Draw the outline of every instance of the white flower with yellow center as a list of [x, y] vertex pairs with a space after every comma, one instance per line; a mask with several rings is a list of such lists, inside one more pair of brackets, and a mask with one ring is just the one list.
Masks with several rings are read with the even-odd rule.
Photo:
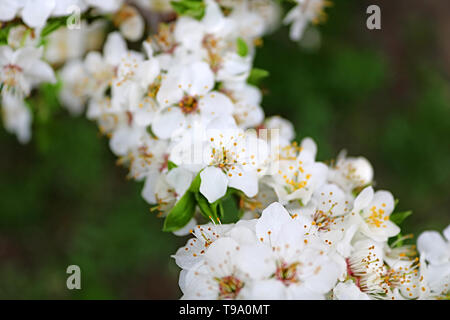
[[39, 84], [39, 83], [48, 82], [52, 83], [56, 81], [53, 69], [45, 62], [41, 60], [43, 49], [39, 48], [27, 47], [16, 50], [11, 49], [9, 46], [0, 46], [0, 79], [1, 93], [3, 94], [8, 93], [16, 95], [20, 98], [22, 98], [29, 95], [32, 88]]
[[249, 275], [255, 280], [242, 290], [249, 299], [324, 299], [326, 293], [333, 288], [339, 276], [343, 272], [342, 267], [332, 256], [328, 244], [308, 232], [308, 221], [299, 216], [291, 216], [281, 204], [273, 203], [263, 211], [261, 218], [257, 220], [255, 227], [256, 234], [259, 244], [252, 246], [241, 246], [238, 265], [241, 271]]
[[443, 232], [444, 238], [437, 231], [426, 231], [421, 234], [417, 240], [417, 247], [422, 257], [426, 262], [426, 273], [427, 281], [433, 294], [438, 297], [449, 297], [450, 293], [450, 225]]
[[249, 74], [251, 67], [251, 58], [250, 54], [243, 56], [239, 55], [237, 51], [237, 39], [242, 36], [237, 28], [236, 21], [228, 17], [225, 17], [220, 7], [215, 1], [207, 0], [205, 14], [200, 21], [189, 17], [181, 17], [176, 23], [174, 31], [174, 37], [178, 45], [177, 51], [194, 56], [207, 62], [214, 73], [218, 81], [245, 81]]
[[248, 285], [249, 277], [240, 271], [237, 265], [238, 260], [237, 257], [240, 251], [240, 244], [232, 238], [228, 237], [221, 237], [209, 245], [200, 262], [187, 270], [183, 270], [180, 274], [180, 288], [183, 293], [182, 299], [222, 300], [237, 299], [245, 299], [242, 289]]
[[121, 57], [120, 62], [117, 67], [116, 74], [111, 85], [112, 90], [111, 95], [112, 105], [128, 110], [132, 107], [137, 107], [148, 92], [149, 87], [156, 81], [160, 73], [160, 68], [158, 60], [153, 58], [151, 49], [146, 52], [150, 59], [144, 59], [144, 56], [139, 53], [130, 50], [126, 55]]
[[25, 104], [24, 100], [30, 93], [33, 88], [39, 84], [45, 82], [53, 83], [56, 81], [53, 69], [45, 62], [41, 60], [42, 52], [42, 48], [27, 47], [14, 50], [8, 46], [0, 46], [0, 81], [3, 121], [6, 129], [11, 132], [15, 133], [21, 143], [25, 143], [29, 141], [31, 135], [30, 130], [32, 115], [30, 111]]
[[198, 61], [196, 62], [173, 66], [163, 78], [156, 97], [158, 102], [163, 108], [155, 120], [152, 127], [153, 132], [160, 138], [168, 138], [183, 134], [185, 130], [191, 129], [195, 122], [199, 122], [206, 127], [213, 118], [231, 117], [234, 107], [230, 99], [224, 94], [214, 90], [214, 76], [208, 65], [204, 62]]
[[266, 160], [268, 155], [266, 142], [256, 137], [256, 134], [236, 129], [237, 130], [209, 130], [207, 133], [207, 144], [205, 148], [204, 159], [206, 166], [200, 173], [201, 180], [200, 191], [208, 200], [211, 203], [219, 199], [224, 196], [228, 187], [234, 188], [243, 191], [246, 196], [253, 197], [258, 193], [258, 181], [264, 172], [263, 166]]
[[166, 169], [162, 172], [154, 169], [147, 174], [144, 186], [141, 192], [142, 197], [150, 204], [155, 205], [151, 210], [157, 212], [159, 216], [165, 216], [181, 197], [185, 194], [192, 182], [193, 178], [193, 174], [190, 172], [182, 168], [174, 168], [169, 171]]
[[212, 220], [212, 222], [204, 225], [198, 225], [191, 229], [190, 232], [194, 237], [194, 238], [189, 239], [185, 246], [177, 250], [176, 254], [172, 256], [179, 267], [185, 270], [193, 269], [199, 262], [203, 261], [205, 255], [212, 243], [222, 237], [230, 237], [241, 244], [250, 243], [255, 243], [256, 241], [254, 229], [255, 220], [251, 221], [240, 221], [235, 224], [221, 224], [220, 221], [216, 222]]
[[328, 180], [337, 184], [347, 192], [351, 192], [356, 188], [360, 188], [365, 187], [372, 183], [373, 175], [373, 169], [369, 161], [363, 157], [346, 157], [346, 150], [339, 152], [336, 163], [329, 168]]
[[353, 246], [354, 249], [351, 255], [347, 260], [348, 270], [348, 275], [354, 278], [355, 284], [361, 291], [374, 297], [376, 297], [390, 293], [389, 288], [385, 286], [384, 277], [388, 269], [384, 263], [384, 257], [383, 244], [369, 239], [357, 241]]
[[290, 36], [292, 40], [299, 40], [302, 36], [307, 24], [311, 22], [317, 24], [321, 22], [326, 19], [326, 14], [323, 12], [326, 7], [331, 5], [331, 2], [326, 0], [295, 0], [298, 4], [292, 9], [288, 13], [284, 19], [284, 24], [292, 24], [290, 31]]
[[119, 158], [118, 163], [129, 167], [129, 178], [140, 181], [152, 172], [159, 172], [161, 173], [168, 168], [169, 145], [169, 141], [165, 140], [156, 139], [147, 134], [142, 138], [142, 144], [131, 149], [126, 155]]
[[311, 232], [315, 232], [319, 237], [338, 252], [341, 256], [348, 257], [352, 249], [351, 242], [358, 228], [353, 222], [349, 214], [351, 212], [353, 200], [351, 195], [344, 193], [344, 191], [334, 184], [324, 184], [315, 191], [310, 201], [306, 206], [302, 206], [295, 202], [290, 203], [287, 207], [290, 212], [294, 214], [300, 215], [309, 219], [311, 226]]
[[400, 232], [400, 228], [396, 224], [389, 220], [389, 218], [394, 209], [394, 198], [390, 192], [382, 190], [375, 192], [372, 187], [367, 187], [358, 195], [354, 202], [354, 206], [352, 212], [352, 216], [357, 218], [356, 220], [359, 225], [359, 231], [366, 236], [376, 241], [383, 242], [387, 241], [388, 238], [395, 236]]
[[118, 67], [122, 60], [127, 56], [128, 52], [127, 44], [121, 35], [117, 32], [113, 32], [109, 34], [103, 47], [103, 55], [95, 51], [89, 52], [86, 56], [84, 61], [85, 67], [92, 81], [90, 95], [93, 97], [98, 96], [102, 97], [107, 89], [112, 83], [113, 79], [116, 75]]
[[281, 147], [278, 163], [278, 170], [272, 176], [272, 180], [271, 185], [277, 193], [280, 202], [285, 203], [292, 200], [300, 200], [304, 206], [309, 202], [314, 191], [325, 182], [328, 168], [325, 164], [315, 161], [316, 151], [317, 148], [312, 139], [305, 138], [299, 147], [296, 143], [285, 147]]

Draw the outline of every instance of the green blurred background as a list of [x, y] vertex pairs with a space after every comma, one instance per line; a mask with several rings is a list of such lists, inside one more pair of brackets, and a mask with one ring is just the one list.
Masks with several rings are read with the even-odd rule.
[[[330, 19], [320, 27], [321, 46], [314, 45], [317, 35], [312, 28], [300, 44], [289, 41], [287, 28], [283, 28], [264, 39], [264, 46], [258, 49], [255, 66], [269, 70], [271, 75], [262, 84], [265, 94], [263, 105], [267, 115], [280, 114], [295, 123], [298, 138], [311, 135], [318, 143], [320, 160], [332, 159], [344, 147], [350, 155], [367, 157], [375, 167], [376, 188], [389, 190], [400, 200], [399, 209], [415, 211], [403, 224], [404, 231], [417, 234], [428, 229], [442, 229], [450, 223], [450, 97], [449, 87], [450, 65], [450, 23], [448, 19], [449, 1], [354, 1], [340, 0], [327, 10]], [[100, 136], [95, 124], [83, 118], [73, 118], [55, 104], [48, 103], [52, 98], [51, 92], [45, 91], [48, 97], [35, 106], [39, 112], [34, 124], [32, 142], [24, 147], [0, 127], [0, 299], [110, 299], [179, 299], [178, 269], [170, 257], [186, 240], [161, 231], [162, 221], [149, 212], [149, 207], [140, 196], [142, 185], [125, 179], [126, 170], [115, 165], [115, 158], [109, 150], [106, 138]], [[379, 4], [382, 10], [382, 30], [371, 31], [366, 28], [366, 9], [369, 4]], [[69, 291], [66, 287], [66, 267], [72, 264], [80, 265], [82, 274], [82, 290]]]

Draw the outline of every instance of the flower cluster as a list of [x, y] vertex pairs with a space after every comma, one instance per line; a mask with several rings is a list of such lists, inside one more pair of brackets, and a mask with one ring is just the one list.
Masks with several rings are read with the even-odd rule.
[[[449, 246], [436, 232], [426, 232], [418, 239], [419, 255], [413, 246], [403, 242], [411, 236], [401, 236], [398, 224], [407, 214], [395, 211], [396, 202], [390, 192], [381, 190], [375, 192], [372, 186], [373, 170], [366, 158], [353, 158], [340, 154], [337, 161], [328, 165], [315, 161], [316, 145], [309, 139], [304, 139], [300, 145], [281, 148], [279, 171], [260, 180], [265, 187], [257, 197], [244, 199], [249, 204], [243, 207], [248, 210], [243, 219], [235, 224], [219, 224], [220, 220], [194, 227], [191, 232], [194, 236], [184, 247], [179, 249], [174, 257], [179, 267], [183, 269], [180, 276], [180, 286], [186, 299], [223, 299], [228, 298], [243, 299], [424, 299], [448, 297], [450, 281]], [[266, 206], [260, 217], [257, 213]], [[448, 238], [448, 227], [443, 233]]]
[[[411, 245], [398, 245], [398, 241], [389, 245], [386, 241], [374, 240], [374, 236], [367, 236], [365, 222], [361, 221], [362, 213], [356, 203], [363, 201], [367, 204], [366, 208], [376, 208], [376, 203], [389, 205], [390, 197], [388, 193], [369, 196], [370, 189], [355, 199], [353, 205], [338, 202], [330, 190], [339, 190], [329, 185], [318, 192], [322, 205], [331, 199], [328, 211], [304, 209], [289, 211], [278, 202], [270, 204], [258, 219], [241, 220], [235, 224], [212, 223], [196, 226], [191, 232], [194, 237], [173, 256], [181, 270], [179, 283], [184, 299], [314, 299], [363, 300], [448, 299], [450, 282], [450, 247], [437, 232], [425, 232], [418, 238], [420, 257]], [[447, 239], [450, 226], [443, 232]], [[341, 210], [331, 211], [332, 206]]]
[[[17, 135], [19, 141], [24, 144], [30, 140], [31, 132], [32, 113], [28, 104], [25, 99], [30, 95], [32, 89], [43, 83], [56, 83], [55, 72], [48, 62], [55, 62], [58, 58], [55, 54], [55, 45], [44, 48], [44, 37], [51, 29], [66, 21], [65, 16], [73, 13], [80, 14], [90, 8], [104, 13], [116, 11], [121, 6], [122, 0], [101, 1], [93, 0], [68, 0], [64, 1], [48, 0], [9, 0], [0, 2], [0, 24], [2, 31], [2, 37], [0, 41], [0, 86], [2, 113], [4, 125], [7, 130]], [[72, 50], [67, 48], [58, 50], [65, 50], [67, 58], [71, 58]], [[74, 52], [81, 50], [82, 46], [74, 46]], [[81, 32], [67, 33], [67, 34], [80, 36]]]
[[[30, 138], [31, 114], [25, 100], [39, 83], [56, 81], [52, 66], [62, 66], [58, 73], [62, 86], [59, 95], [60, 102], [73, 114], [86, 113], [87, 118], [97, 122], [100, 131], [109, 138], [110, 149], [118, 158], [118, 164], [128, 167], [130, 179], [143, 182], [142, 196], [160, 216], [165, 217], [164, 230], [180, 235], [195, 235], [173, 256], [181, 269], [180, 286], [186, 299], [423, 299], [448, 297], [450, 246], [436, 233], [426, 233], [419, 238], [419, 255], [413, 246], [405, 243], [409, 236], [402, 236], [398, 224], [410, 213], [396, 211], [396, 202], [390, 192], [373, 189], [373, 167], [364, 157], [349, 157], [342, 151], [334, 162], [326, 163], [316, 160], [317, 146], [310, 137], [295, 143], [293, 124], [279, 116], [266, 117], [261, 106], [262, 94], [256, 84], [268, 72], [253, 68], [254, 49], [262, 43], [261, 37], [277, 25], [280, 8], [275, 2], [267, 0], [180, 0], [170, 3], [166, 0], [138, 1], [132, 6], [119, 0], [99, 1], [94, 0], [42, 1], [10, 1], [7, 10], [1, 10], [0, 21], [8, 21], [7, 44], [0, 47], [1, 87], [3, 117], [6, 129], [16, 133], [23, 143]], [[292, 23], [291, 38], [299, 39], [308, 23], [321, 21], [328, 2], [321, 0], [298, 0], [283, 22]], [[89, 19], [79, 21], [79, 29], [61, 28], [42, 39], [59, 16], [66, 15], [68, 6], [74, 6]], [[152, 18], [147, 23], [137, 8], [151, 11]], [[145, 26], [156, 22], [157, 29], [149, 33]], [[111, 27], [102, 48], [103, 36]], [[443, 232], [448, 241], [448, 228]]]
[[[144, 53], [130, 50], [122, 34], [116, 31], [109, 34], [103, 48], [103, 54], [94, 51], [88, 52], [84, 59], [72, 59], [61, 69], [60, 76], [64, 85], [60, 94], [61, 101], [74, 113], [81, 113], [87, 104], [87, 118], [97, 121], [101, 132], [110, 137], [110, 148], [119, 158], [119, 163], [128, 166], [130, 178], [145, 182], [142, 195], [162, 215], [167, 215], [186, 193], [196, 177], [201, 180], [198, 188], [201, 196], [211, 203], [223, 198], [230, 188], [238, 190], [248, 197], [257, 196], [259, 183], [267, 170], [270, 159], [275, 157], [275, 138], [271, 137], [272, 145], [260, 136], [260, 130], [247, 130], [255, 127], [266, 131], [275, 130], [283, 125], [283, 120], [276, 118], [265, 120], [261, 105], [261, 91], [247, 81], [252, 74], [252, 63], [255, 45], [260, 42], [260, 37], [272, 27], [276, 20], [276, 5], [265, 0], [255, 7], [246, 1], [225, 3], [209, 0], [204, 2], [204, 13], [200, 19], [184, 15], [173, 21], [159, 24], [158, 31], [148, 36], [143, 43]], [[286, 141], [292, 138], [291, 128], [287, 126], [280, 135]], [[175, 230], [186, 225], [190, 219], [181, 223], [167, 228]]]

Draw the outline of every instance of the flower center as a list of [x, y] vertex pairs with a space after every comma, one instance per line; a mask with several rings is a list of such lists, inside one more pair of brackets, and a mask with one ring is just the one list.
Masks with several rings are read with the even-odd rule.
[[328, 231], [330, 230], [330, 226], [333, 222], [334, 224], [335, 219], [331, 217], [326, 213], [321, 210], [318, 210], [314, 213], [313, 218], [313, 224], [317, 226], [319, 231]]
[[221, 66], [222, 62], [222, 58], [219, 52], [218, 51], [218, 41], [213, 35], [209, 34], [203, 38], [202, 44], [203, 46], [207, 51], [208, 55], [208, 60], [212, 71], [216, 73], [217, 73]]
[[159, 168], [159, 172], [161, 172], [168, 168], [169, 154], [165, 154], [163, 158], [164, 160], [162, 164]]
[[219, 294], [218, 298], [221, 299], [235, 299], [239, 293], [240, 291], [244, 286], [244, 282], [233, 276], [227, 276], [225, 277], [219, 278], [215, 278], [219, 285]]
[[0, 78], [1, 82], [6, 88], [11, 87], [15, 87], [17, 83], [17, 78], [19, 74], [23, 71], [21, 67], [16, 65], [10, 64], [3, 66], [3, 74]]
[[220, 149], [213, 148], [212, 151], [212, 155], [213, 159], [212, 160], [211, 165], [214, 165], [222, 169], [226, 170], [228, 169], [237, 163], [237, 162], [234, 158], [232, 152], [228, 150], [224, 147]]
[[179, 106], [185, 114], [189, 114], [195, 112], [198, 108], [198, 102], [196, 98], [192, 96], [186, 96], [182, 98], [183, 99], [179, 102]]
[[160, 23], [158, 27], [158, 33], [155, 35], [153, 37], [154, 42], [158, 49], [166, 53], [172, 54], [177, 46], [177, 44], [173, 35], [175, 27], [175, 24], [172, 23], [168, 24], [164, 23]]
[[[385, 223], [385, 221], [389, 220], [389, 216], [385, 215], [384, 216], [385, 210], [381, 208], [378, 209], [376, 206], [372, 206], [370, 210], [370, 214], [366, 219], [367, 222], [373, 226], [377, 227], [378, 228], [382, 227], [385, 228], [387, 227]], [[385, 204], [382, 205], [385, 206]]]
[[280, 264], [276, 270], [275, 274], [275, 278], [281, 281], [284, 285], [288, 286], [292, 284], [300, 282], [297, 276], [297, 267], [299, 266], [299, 262], [291, 263], [293, 264], [288, 264], [284, 262]]

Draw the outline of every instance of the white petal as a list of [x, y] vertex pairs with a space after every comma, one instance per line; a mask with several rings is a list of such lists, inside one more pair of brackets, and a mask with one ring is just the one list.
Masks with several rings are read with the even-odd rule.
[[444, 228], [443, 234], [444, 236], [447, 240], [448, 241], [450, 242], [450, 224], [445, 230]]
[[0, 21], [8, 21], [13, 19], [16, 15], [20, 7], [20, 1], [14, 0], [3, 0], [1, 1], [0, 2]]
[[202, 26], [200, 22], [194, 19], [183, 16], [178, 18], [175, 26], [174, 35], [176, 41], [181, 44], [188, 49], [193, 50], [197, 50], [201, 47], [201, 43], [205, 33], [202, 32]]
[[191, 95], [202, 95], [208, 92], [213, 89], [215, 80], [214, 79], [214, 74], [206, 62], [195, 62], [183, 71], [188, 74], [184, 75], [189, 79], [187, 85], [187, 92]]
[[160, 113], [154, 121], [152, 125], [152, 129], [154, 134], [159, 138], [164, 139], [171, 138], [172, 134], [174, 134], [179, 128], [184, 128], [185, 120], [184, 114], [182, 112], [179, 107], [170, 107]]
[[133, 128], [125, 127], [120, 128], [113, 133], [109, 144], [112, 151], [117, 155], [125, 155], [129, 150], [137, 145], [141, 136], [141, 132]]
[[313, 139], [308, 137], [301, 140], [301, 148], [305, 149], [303, 150], [307, 150], [310, 152], [311, 152], [313, 159], [315, 159], [317, 152], [317, 146]]
[[375, 193], [372, 201], [371, 204], [383, 209], [385, 211], [385, 215], [390, 215], [394, 209], [395, 201], [393, 195], [388, 191], [380, 190]]
[[418, 237], [417, 242], [417, 248], [421, 255], [424, 255], [427, 260], [434, 264], [438, 264], [444, 262], [446, 257], [448, 254], [447, 245], [442, 237], [438, 232], [434, 231], [425, 231]]
[[237, 241], [238, 243], [243, 244], [253, 245], [256, 241], [256, 235], [254, 231], [254, 223], [252, 227], [248, 227], [243, 224], [244, 223], [238, 223], [244, 220], [241, 219], [226, 235], [230, 237]]
[[204, 17], [202, 19], [202, 24], [205, 26], [205, 30], [212, 33], [216, 32], [222, 29], [227, 22], [229, 23], [232, 21], [227, 21], [224, 17], [221, 9], [218, 4], [214, 1], [208, 0], [206, 8]]
[[162, 82], [157, 94], [157, 100], [161, 106], [167, 106], [172, 105], [179, 102], [183, 97], [183, 93], [184, 85], [182, 77], [182, 71], [176, 68], [169, 70], [169, 71], [163, 78]]
[[151, 59], [151, 60], [143, 62], [140, 66], [139, 71], [140, 72], [139, 77], [140, 83], [143, 87], [147, 87], [148, 85], [152, 84], [156, 77], [159, 75], [160, 71], [160, 67], [159, 63], [157, 59]]
[[354, 210], [357, 214], [361, 210], [369, 205], [372, 200], [374, 196], [374, 192], [373, 188], [370, 186], [362, 190], [355, 200], [354, 203]]
[[2, 96], [2, 104], [3, 120], [6, 130], [17, 135], [19, 142], [23, 144], [28, 142], [31, 137], [31, 128], [32, 114], [25, 104], [23, 100], [13, 95], [7, 93]]
[[155, 188], [157, 181], [158, 178], [160, 174], [158, 171], [152, 171], [147, 175], [144, 186], [142, 190], [141, 195], [149, 204], [156, 204], [157, 202], [155, 196]]
[[269, 235], [277, 238], [280, 231], [284, 224], [292, 222], [292, 219], [287, 210], [278, 202], [275, 202], [270, 205], [263, 211], [261, 216], [256, 225], [256, 233], [258, 239], [263, 238], [264, 243], [270, 243]]
[[333, 290], [333, 295], [335, 300], [370, 300], [370, 299], [367, 294], [363, 293], [355, 284], [353, 281], [349, 280], [345, 282], [339, 282]]
[[205, 96], [201, 98], [198, 102], [202, 117], [209, 119], [220, 116], [232, 114], [233, 110], [233, 104], [229, 98], [225, 95], [219, 92], [214, 91], [209, 93]]
[[25, 23], [29, 26], [34, 28], [37, 27], [42, 27], [46, 22], [51, 12], [55, 6], [55, 0], [26, 0], [25, 6], [22, 11], [22, 18]]
[[[197, 222], [195, 218], [192, 218], [188, 223], [187, 225], [182, 228], [178, 230], [173, 232], [174, 235], [179, 236], [185, 236], [189, 234], [190, 234], [190, 232], [197, 224]], [[184, 249], [183, 251], [185, 251]]]
[[207, 199], [211, 203], [212, 203], [221, 198], [225, 195], [227, 188], [228, 184], [228, 180], [226, 175], [221, 169], [214, 167], [206, 167], [200, 174], [201, 182], [200, 187], [200, 191]]
[[287, 299], [300, 300], [323, 300], [324, 298], [323, 294], [318, 293], [312, 290], [306, 286], [304, 285], [293, 285], [288, 288], [287, 293]]
[[231, 238], [225, 237], [221, 237], [213, 242], [209, 247], [204, 256], [205, 259], [208, 263], [209, 268], [214, 268], [216, 273], [220, 277], [227, 276], [231, 275], [234, 270], [232, 262], [235, 260], [233, 255], [236, 251], [236, 248], [240, 246], [236, 241]]
[[258, 177], [255, 170], [247, 171], [241, 171], [237, 170], [231, 171], [232, 176], [230, 178], [228, 174], [229, 186], [242, 191], [249, 197], [253, 197], [257, 194], [258, 190]]
[[107, 62], [111, 65], [116, 66], [120, 64], [122, 57], [126, 56], [127, 50], [127, 45], [125, 41], [119, 32], [113, 32], [108, 35], [108, 37], [104, 46], [103, 52], [105, 53], [105, 58]]
[[273, 256], [273, 253], [270, 247], [262, 244], [256, 244], [258, 245], [245, 246], [241, 246], [235, 258], [236, 259], [236, 263], [240, 271], [244, 273], [248, 273], [252, 279], [259, 280], [266, 278], [270, 278], [272, 274], [276, 271], [276, 265], [275, 261], [276, 257]]
[[142, 16], [138, 13], [137, 12], [134, 16], [127, 19], [120, 25], [120, 30], [126, 39], [132, 41], [136, 41], [140, 39], [143, 35], [145, 25]]
[[113, 12], [117, 11], [122, 3], [122, 0], [85, 0], [86, 3], [101, 10], [102, 11], [109, 12]]
[[273, 279], [268, 280], [256, 281], [249, 284], [245, 286], [242, 290], [242, 294], [245, 299], [254, 300], [282, 300], [286, 299], [285, 293], [286, 289], [285, 285], [280, 281]]
[[54, 71], [50, 65], [43, 61], [39, 60], [38, 60], [33, 63], [33, 65], [26, 72], [27, 75], [31, 77], [34, 82], [35, 83], [46, 82], [55, 83], [56, 81]]
[[167, 173], [166, 179], [169, 184], [170, 185], [174, 188], [179, 197], [182, 197], [191, 185], [193, 178], [193, 174], [189, 171], [185, 169], [180, 167], [176, 167], [171, 170]]

